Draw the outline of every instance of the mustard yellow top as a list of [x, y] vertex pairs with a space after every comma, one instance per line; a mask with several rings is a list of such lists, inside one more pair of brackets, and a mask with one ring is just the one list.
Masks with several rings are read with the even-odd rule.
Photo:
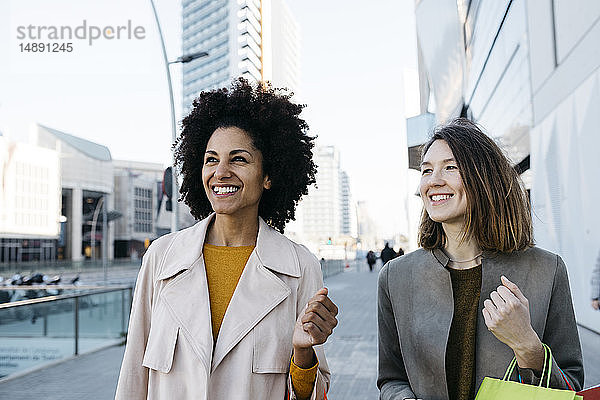
[[216, 246], [205, 243], [203, 252], [206, 270], [206, 274], [208, 283], [212, 328], [215, 343], [226, 311], [248, 259], [255, 246], [242, 246], [238, 247]]
[[[209, 293], [209, 298], [211, 310], [211, 321], [214, 341], [216, 341], [227, 308], [246, 264], [255, 246], [247, 246], [233, 247], [204, 244], [203, 250]], [[308, 369], [303, 369], [295, 365], [292, 359], [290, 370], [292, 383], [298, 399], [307, 399], [312, 392], [316, 378], [318, 362], [312, 367]]]

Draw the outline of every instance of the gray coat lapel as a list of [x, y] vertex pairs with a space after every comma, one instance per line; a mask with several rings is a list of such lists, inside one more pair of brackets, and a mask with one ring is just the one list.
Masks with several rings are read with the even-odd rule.
[[484, 301], [489, 298], [491, 292], [497, 289], [501, 284], [501, 276], [504, 275], [522, 288], [522, 284], [524, 277], [523, 268], [515, 268], [513, 264], [506, 260], [506, 255], [501, 255], [485, 252], [482, 262], [482, 284], [479, 304], [477, 321], [476, 366], [476, 387], [479, 387], [485, 376], [496, 377], [502, 377], [514, 355], [511, 349], [499, 340], [488, 330], [483, 317], [482, 311], [484, 307]]
[[416, 276], [420, 276], [423, 281], [420, 285], [416, 285], [415, 304], [415, 309], [413, 313], [418, 334], [417, 340], [421, 342], [413, 345], [419, 346], [423, 356], [427, 361], [423, 362], [422, 366], [428, 366], [434, 368], [421, 368], [421, 373], [426, 376], [425, 381], [430, 382], [433, 391], [442, 397], [448, 398], [445, 367], [446, 351], [449, 333], [454, 311], [453, 295], [450, 274], [445, 268], [448, 262], [448, 258], [443, 252], [434, 251], [425, 253], [432, 259], [422, 274], [416, 271]]
[[405, 260], [415, 257], [419, 262], [405, 264], [409, 268], [394, 268], [395, 273], [388, 275], [388, 287], [395, 290], [389, 292], [394, 311], [402, 353], [406, 355], [403, 359], [408, 376], [413, 376], [426, 387], [425, 393], [435, 393], [436, 398], [448, 398], [445, 368], [446, 346], [452, 319], [454, 307], [450, 274], [444, 267], [448, 261], [444, 254], [420, 249], [406, 256]]

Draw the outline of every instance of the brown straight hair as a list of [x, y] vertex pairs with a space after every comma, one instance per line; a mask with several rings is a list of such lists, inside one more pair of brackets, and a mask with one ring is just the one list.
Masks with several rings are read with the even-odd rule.
[[[463, 240], [469, 238], [475, 239], [481, 249], [496, 252], [514, 252], [534, 245], [530, 203], [527, 194], [519, 176], [497, 144], [480, 129], [476, 124], [465, 118], [456, 118], [445, 124], [438, 127], [431, 138], [423, 147], [422, 156], [426, 154], [432, 144], [437, 140], [443, 140], [447, 143], [456, 159], [465, 190], [467, 201], [467, 208], [462, 236]], [[418, 240], [420, 246], [426, 249], [432, 249], [445, 246], [447, 238], [441, 223], [433, 221], [423, 207]]]

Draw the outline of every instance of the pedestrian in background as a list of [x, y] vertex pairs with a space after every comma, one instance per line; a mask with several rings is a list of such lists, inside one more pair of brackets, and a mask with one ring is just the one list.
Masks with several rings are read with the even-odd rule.
[[375, 265], [377, 258], [374, 252], [370, 250], [369, 250], [366, 256], [367, 261], [369, 268], [370, 271], [373, 271], [373, 266]]
[[419, 233], [420, 249], [390, 262], [379, 273], [378, 299], [379, 361], [378, 385], [382, 400], [421, 398], [461, 400], [473, 399], [485, 376], [500, 378], [515, 356], [519, 367], [512, 378], [531, 384], [539, 383], [545, 353], [542, 342], [550, 347], [553, 355], [550, 383], [551, 388], [580, 390], [583, 384], [582, 355], [565, 264], [559, 256], [535, 247], [533, 243], [531, 215], [527, 195], [517, 174], [496, 144], [472, 122], [460, 118], [438, 128], [433, 136], [424, 146], [421, 168], [420, 194], [424, 207]]
[[404, 251], [402, 247], [401, 246], [396, 254], [396, 257], [400, 257], [400, 256], [404, 255]]
[[281, 234], [287, 222], [294, 217], [295, 205], [314, 181], [315, 167], [312, 160], [313, 138], [306, 135], [307, 125], [299, 116], [302, 106], [289, 102], [290, 96], [268, 86], [248, 84], [244, 79], [233, 82], [231, 90], [222, 89], [201, 93], [189, 115], [183, 121], [183, 130], [176, 146], [176, 160], [184, 178], [180, 191], [193, 216], [202, 220], [193, 227], [155, 239], [145, 255], [135, 288], [126, 348], [116, 394], [116, 399], [239, 399], [243, 400], [298, 398], [325, 399], [330, 380], [330, 372], [321, 346], [328, 338], [336, 324], [337, 307], [333, 304], [323, 283], [319, 261], [306, 248], [291, 241]]
[[598, 256], [598, 257], [594, 268], [592, 272], [591, 278], [592, 294], [592, 308], [596, 310], [600, 310], [600, 306], [599, 302], [600, 296], [600, 250]]
[[388, 242], [386, 242], [385, 245], [380, 254], [380, 257], [382, 261], [382, 265], [385, 265], [389, 260], [393, 259], [396, 255], [395, 251], [390, 247]]

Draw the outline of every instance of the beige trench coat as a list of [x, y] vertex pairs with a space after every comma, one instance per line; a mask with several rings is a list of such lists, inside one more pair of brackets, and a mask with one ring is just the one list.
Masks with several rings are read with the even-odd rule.
[[[225, 314], [217, 341], [213, 346], [209, 297], [202, 250], [207, 227], [214, 214], [189, 228], [161, 237], [152, 243], [143, 259], [134, 294], [126, 347], [116, 394], [118, 400], [154, 399], [235, 400], [284, 400], [289, 392], [291, 399], [295, 398], [289, 376], [293, 332], [296, 319], [308, 301], [323, 284], [319, 261], [306, 248], [295, 243], [271, 228], [260, 218], [256, 246], [247, 263]], [[311, 399], [324, 399], [329, 386], [330, 372], [321, 346], [315, 346], [319, 367]]]

